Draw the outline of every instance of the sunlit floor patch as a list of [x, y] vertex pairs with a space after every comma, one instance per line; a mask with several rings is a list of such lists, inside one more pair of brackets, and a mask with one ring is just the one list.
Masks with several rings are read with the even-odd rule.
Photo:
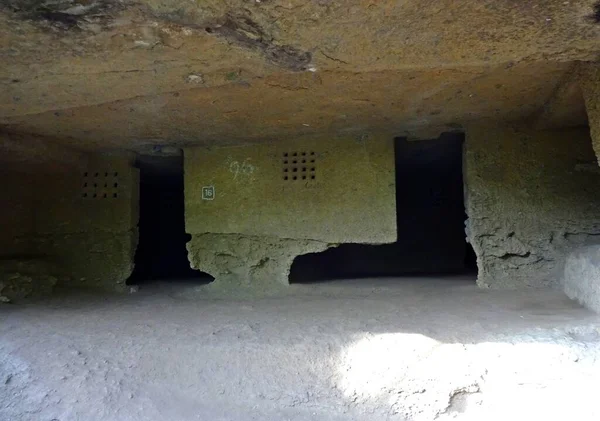
[[169, 284], [169, 288], [147, 286], [135, 294], [102, 296], [94, 293], [58, 296], [44, 302], [0, 306], [0, 420], [24, 420], [188, 420], [418, 420], [449, 419], [472, 420], [600, 420], [595, 394], [600, 383], [600, 318], [554, 291], [483, 291], [468, 281], [423, 278], [347, 281], [292, 287], [287, 295], [256, 300], [212, 300], [196, 292], [183, 299], [190, 285]]

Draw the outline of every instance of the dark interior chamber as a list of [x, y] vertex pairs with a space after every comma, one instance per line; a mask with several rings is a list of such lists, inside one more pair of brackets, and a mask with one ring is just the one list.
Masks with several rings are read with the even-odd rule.
[[185, 231], [183, 160], [182, 156], [140, 156], [137, 165], [140, 171], [139, 230], [139, 241], [135, 257], [135, 269], [128, 283], [139, 284], [155, 280], [183, 280], [201, 283], [208, 283], [215, 279], [205, 273], [191, 269], [187, 256], [186, 244], [190, 237]]
[[473, 250], [466, 240], [464, 223], [466, 219], [463, 189], [462, 156], [463, 133], [447, 133], [434, 140], [408, 141], [404, 138], [395, 138], [395, 147], [397, 230], [398, 239], [394, 244], [381, 245], [344, 244], [321, 253], [308, 254], [295, 258], [289, 278], [292, 283], [311, 282], [330, 279], [453, 273], [477, 271]]

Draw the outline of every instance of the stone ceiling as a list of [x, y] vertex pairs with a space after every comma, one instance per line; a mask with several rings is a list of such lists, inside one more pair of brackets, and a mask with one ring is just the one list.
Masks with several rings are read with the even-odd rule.
[[278, 140], [311, 133], [360, 133], [383, 130], [397, 135], [424, 136], [447, 130], [459, 130], [473, 121], [528, 122], [542, 126], [559, 127], [585, 124], [586, 117], [576, 79], [577, 62], [597, 61], [600, 50], [600, 8], [595, 1], [571, 0], [373, 0], [369, 1], [291, 0], [141, 0], [136, 2], [111, 0], [0, 0], [0, 128], [5, 134], [4, 144], [27, 142], [27, 133], [45, 141], [84, 150], [111, 149], [143, 150], [153, 145], [220, 144]]

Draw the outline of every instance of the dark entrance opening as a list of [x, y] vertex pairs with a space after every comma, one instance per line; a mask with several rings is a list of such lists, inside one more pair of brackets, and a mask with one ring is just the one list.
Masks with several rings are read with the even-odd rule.
[[476, 273], [475, 255], [470, 245], [466, 242], [465, 227], [466, 214], [464, 204], [462, 162], [462, 147], [465, 135], [457, 133], [446, 133], [437, 139], [420, 141], [408, 141], [402, 137], [395, 140], [396, 192], [397, 226], [398, 241], [392, 244], [379, 245], [344, 244], [324, 252], [299, 256], [293, 263], [290, 274], [290, 283], [314, 282], [324, 280], [337, 279], [413, 275]]
[[197, 284], [203, 284], [211, 282], [214, 278], [205, 273], [191, 269], [187, 256], [186, 244], [190, 237], [185, 231], [183, 161], [183, 156], [157, 156], [145, 155], [138, 158], [137, 165], [140, 170], [139, 230], [139, 241], [135, 257], [135, 270], [127, 283], [132, 284], [143, 284], [151, 281], [166, 280], [188, 281]]

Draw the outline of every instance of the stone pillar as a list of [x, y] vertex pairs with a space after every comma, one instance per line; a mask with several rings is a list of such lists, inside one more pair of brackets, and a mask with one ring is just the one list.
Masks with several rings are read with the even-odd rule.
[[22, 166], [21, 172], [0, 173], [4, 187], [0, 216], [3, 228], [0, 233], [0, 296], [13, 300], [50, 292], [54, 285], [100, 288], [115, 291], [125, 290], [125, 282], [131, 274], [137, 239], [138, 203], [138, 175], [130, 156], [80, 156], [76, 166], [62, 166], [59, 171], [55, 165]]
[[35, 202], [35, 248], [38, 255], [47, 256], [57, 265], [60, 285], [100, 288], [115, 291], [124, 291], [126, 281], [132, 272], [137, 239], [139, 177], [131, 156], [92, 156], [80, 171], [41, 177], [37, 183]]
[[[565, 293], [571, 298], [576, 300], [590, 309], [600, 313], [600, 249], [600, 238], [593, 244], [578, 248], [570, 253], [565, 264], [563, 284]], [[579, 69], [579, 81], [583, 92], [590, 130], [592, 145], [600, 165], [600, 66], [596, 63], [582, 63]]]
[[574, 251], [567, 257], [564, 274], [564, 291], [571, 299], [575, 299], [582, 304], [600, 314], [600, 245], [590, 245], [592, 246], [581, 247]]
[[476, 252], [479, 272], [478, 283], [481, 287], [502, 288], [539, 287], [558, 287], [562, 278], [565, 258], [569, 251], [600, 239], [600, 174], [597, 169], [588, 131], [584, 129], [556, 131], [535, 131], [480, 126], [469, 128], [466, 133], [464, 173], [468, 239]]
[[393, 136], [363, 136], [354, 137], [297, 139], [266, 144], [216, 148], [190, 148], [185, 150], [185, 177], [186, 231], [193, 236], [188, 244], [189, 258], [192, 266], [216, 277], [209, 287], [224, 290], [247, 288], [260, 293], [285, 287], [293, 259], [298, 255], [318, 252], [344, 242], [374, 244], [394, 242], [396, 237], [395, 189]]

